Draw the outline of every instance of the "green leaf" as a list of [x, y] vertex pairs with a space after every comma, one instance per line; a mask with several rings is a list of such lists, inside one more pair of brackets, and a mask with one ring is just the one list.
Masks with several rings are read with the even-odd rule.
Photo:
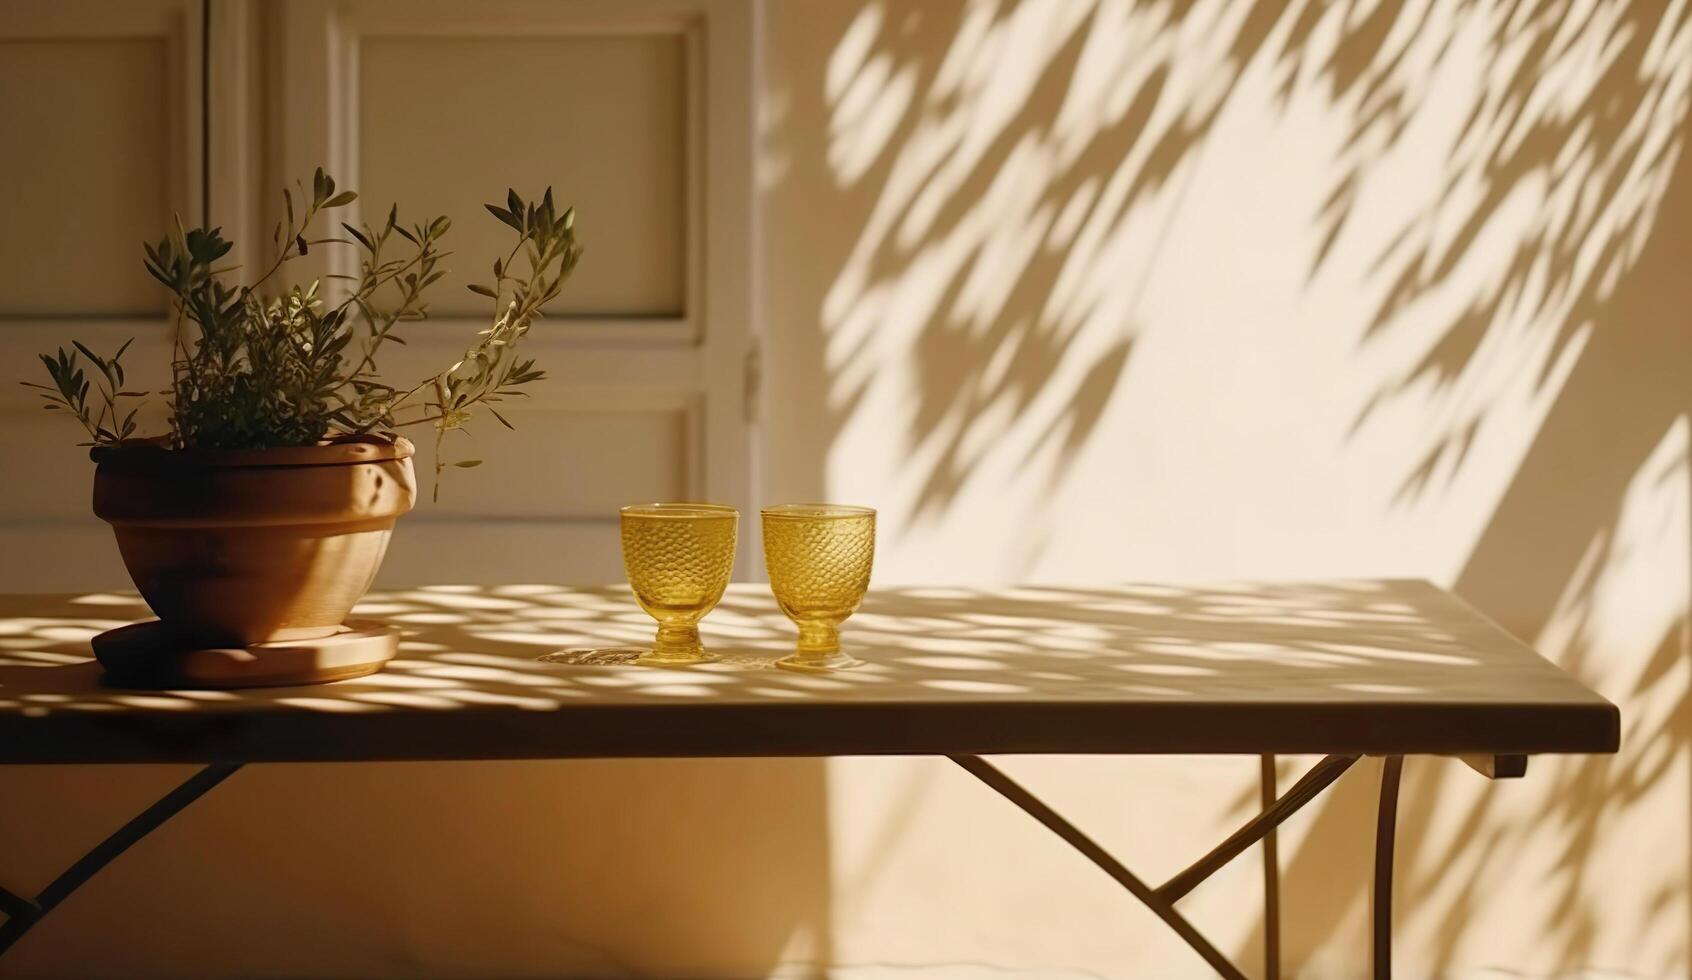
[[498, 294], [492, 289], [486, 286], [479, 284], [473, 283], [466, 286], [470, 291], [491, 298], [498, 299]]
[[469, 460], [462, 460], [454, 462], [450, 465], [460, 468], [473, 468], [482, 465], [483, 460], [477, 459], [471, 459]]
[[489, 212], [503, 223], [520, 232], [523, 232], [523, 223], [516, 213], [502, 209], [492, 204], [483, 205]]
[[[143, 243], [144, 269], [174, 295], [172, 304], [191, 331], [169, 356], [173, 380], [163, 393], [169, 400], [169, 437], [173, 448], [233, 449], [310, 444], [328, 435], [387, 432], [446, 413], [440, 430], [460, 428], [476, 406], [496, 401], [541, 373], [515, 356], [518, 346], [574, 261], [576, 248], [565, 217], [557, 217], [551, 194], [531, 205], [509, 188], [504, 207], [491, 203], [485, 209], [520, 235], [518, 244], [537, 264], [520, 272], [498, 261], [493, 282], [470, 287], [479, 295], [514, 302], [511, 319], [497, 319], [474, 339], [461, 360], [436, 380], [437, 401], [422, 393], [424, 386], [380, 386], [374, 354], [387, 341], [405, 344], [391, 329], [426, 316], [425, 289], [447, 276], [438, 239], [450, 229], [450, 219], [439, 216], [401, 228], [393, 205], [386, 226], [343, 223], [345, 241], [366, 249], [351, 277], [347, 294], [331, 303], [313, 283], [266, 296], [257, 288], [274, 270], [269, 261], [257, 282], [235, 283], [240, 266], [216, 266], [234, 247], [216, 227], [187, 228], [179, 218], [161, 240]], [[122, 358], [133, 347], [130, 341], [105, 358], [83, 343], [67, 343], [41, 359], [51, 384], [28, 382], [48, 410], [71, 414], [97, 446], [135, 437], [141, 392], [127, 388]], [[309, 187], [297, 180], [284, 189], [287, 222], [276, 223], [274, 264], [343, 238], [322, 236], [313, 223], [319, 211], [359, 200], [317, 167]], [[384, 261], [383, 248], [396, 229], [416, 250]], [[390, 308], [374, 309], [376, 290], [390, 282], [399, 295]], [[515, 428], [508, 416], [495, 412], [499, 425]], [[476, 467], [480, 459], [437, 466]]]
[[175, 292], [177, 286], [176, 282], [168, 277], [161, 271], [149, 263], [144, 263], [146, 271], [162, 284]]
[[73, 340], [73, 346], [85, 356], [89, 358], [97, 367], [103, 368], [105, 363], [102, 359], [79, 341]]

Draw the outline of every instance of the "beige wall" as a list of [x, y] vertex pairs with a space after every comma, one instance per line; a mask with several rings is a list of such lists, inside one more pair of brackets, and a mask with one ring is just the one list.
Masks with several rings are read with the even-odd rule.
[[[875, 504], [882, 511], [881, 581], [1050, 581], [1411, 574], [1450, 585], [1624, 708], [1624, 753], [1612, 760], [1535, 760], [1523, 782], [1489, 786], [1456, 763], [1415, 760], [1407, 769], [1399, 882], [1400, 969], [1409, 977], [1503, 968], [1543, 976], [1589, 967], [1668, 977], [1689, 970], [1687, 641], [1692, 324], [1686, 258], [1692, 245], [1692, 160], [1684, 153], [1692, 101], [1692, 27], [1684, 4], [1292, 4], [1235, 1], [1166, 5], [1100, 2], [775, 4], [770, 8], [767, 162], [771, 497], [824, 496]], [[1158, 924], [967, 780], [938, 766], [860, 762], [830, 768], [836, 953], [843, 961], [974, 961], [1113, 974], [1191, 975], [1201, 969]], [[1251, 761], [1024, 761], [1013, 768], [1154, 878], [1203, 850], [1251, 805]], [[1284, 851], [1288, 953], [1308, 977], [1362, 974], [1374, 766], [1347, 775], [1324, 807], [1295, 819]], [[1195, 917], [1253, 957], [1252, 865], [1194, 895]]]
[[[1416, 760], [1407, 766], [1398, 883], [1401, 976], [1564, 975], [1583, 969], [1668, 978], [1692, 969], [1688, 602], [1692, 592], [1692, 296], [1685, 257], [1692, 246], [1692, 20], [1684, 3], [1149, 3], [793, 2], [767, 4], [759, 161], [767, 389], [761, 443], [764, 499], [836, 497], [881, 508], [880, 582], [1045, 581], [1413, 574], [1450, 585], [1623, 707], [1624, 752], [1612, 760], [1534, 760], [1524, 781], [1489, 785], [1456, 763]], [[20, 975], [751, 975], [833, 961], [843, 977], [927, 966], [943, 977], [976, 963], [1037, 975], [1203, 976], [1199, 961], [1107, 880], [959, 772], [938, 761], [842, 761], [264, 767], [243, 773], [110, 869], [14, 951]], [[1202, 853], [1250, 810], [1254, 760], [1023, 760], [1006, 766], [1153, 880]], [[1288, 959], [1303, 977], [1361, 977], [1376, 766], [1362, 765], [1282, 833]], [[0, 882], [34, 886], [180, 774], [174, 769], [0, 769]], [[1260, 952], [1255, 854], [1186, 900], [1199, 924], [1248, 966]]]

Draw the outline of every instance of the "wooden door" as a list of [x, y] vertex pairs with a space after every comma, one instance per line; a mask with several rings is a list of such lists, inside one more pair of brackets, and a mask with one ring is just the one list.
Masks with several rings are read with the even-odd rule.
[[[422, 379], [453, 363], [490, 317], [489, 302], [464, 288], [485, 274], [509, 232], [480, 207], [514, 187], [528, 196], [551, 184], [560, 203], [574, 203], [585, 255], [569, 286], [528, 342], [550, 377], [507, 413], [515, 433], [484, 417], [448, 443], [451, 458], [484, 458], [482, 467], [447, 471], [438, 503], [429, 503], [432, 432], [416, 432], [423, 499], [397, 532], [383, 581], [590, 581], [620, 578], [615, 512], [619, 503], [655, 499], [711, 499], [752, 511], [751, 163], [752, 25], [749, 5], [662, 0], [453, 3], [433, 0], [56, 2], [27, 0], [0, 10], [0, 126], [10, 147], [0, 167], [14, 218], [0, 225], [0, 349], [24, 376], [37, 369], [32, 354], [79, 337], [99, 349], [138, 337], [127, 362], [164, 365], [169, 330], [162, 291], [151, 288], [140, 266], [140, 241], [158, 238], [174, 210], [191, 224], [207, 212], [244, 255], [260, 258], [282, 207], [279, 188], [321, 166], [362, 197], [355, 209], [379, 222], [394, 201], [413, 219], [440, 212], [452, 217], [450, 274], [433, 289], [430, 320], [413, 325], [383, 366], [399, 378]], [[107, 532], [88, 512], [89, 466], [66, 419], [39, 411], [17, 385], [4, 385], [0, 450], [8, 461], [0, 501], [8, 559], [0, 569], [0, 590], [123, 585]], [[321, 248], [300, 274], [345, 271], [352, 251]], [[753, 573], [752, 524], [748, 520], [738, 570]]]

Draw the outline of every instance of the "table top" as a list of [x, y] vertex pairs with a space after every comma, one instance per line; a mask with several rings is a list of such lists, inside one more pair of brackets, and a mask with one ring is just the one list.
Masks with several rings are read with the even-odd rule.
[[87, 645], [93, 634], [149, 616], [133, 594], [0, 596], [0, 763], [427, 760], [527, 758], [1049, 753], [1171, 754], [1204, 753], [1506, 754], [1616, 751], [1620, 735], [1618, 709], [1447, 592], [1419, 580], [1373, 580], [1330, 583], [876, 590], [844, 628], [846, 647], [867, 665], [824, 676], [770, 669], [796, 635], [762, 585], [735, 585], [701, 627], [706, 644], [726, 662], [684, 669], [542, 663], [534, 658], [556, 650], [637, 644], [650, 639], [654, 626], [623, 587], [445, 586], [374, 593], [354, 613], [404, 627], [400, 656], [378, 675], [328, 685], [236, 691], [130, 691], [103, 686]]

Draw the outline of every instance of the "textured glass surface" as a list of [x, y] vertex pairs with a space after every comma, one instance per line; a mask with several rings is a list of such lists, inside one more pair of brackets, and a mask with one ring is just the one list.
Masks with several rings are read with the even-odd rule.
[[641, 504], [620, 509], [623, 557], [628, 580], [640, 606], [660, 623], [653, 649], [635, 661], [642, 664], [668, 666], [698, 663], [714, 659], [702, 646], [696, 624], [718, 603], [731, 577], [736, 543], [738, 512], [720, 504]]
[[856, 610], [868, 587], [874, 555], [875, 513], [872, 509], [840, 505], [788, 504], [762, 510], [765, 558], [772, 591], [782, 611], [800, 627], [796, 652], [777, 664], [792, 669], [826, 670], [854, 666], [860, 663], [840, 650], [839, 625]]

